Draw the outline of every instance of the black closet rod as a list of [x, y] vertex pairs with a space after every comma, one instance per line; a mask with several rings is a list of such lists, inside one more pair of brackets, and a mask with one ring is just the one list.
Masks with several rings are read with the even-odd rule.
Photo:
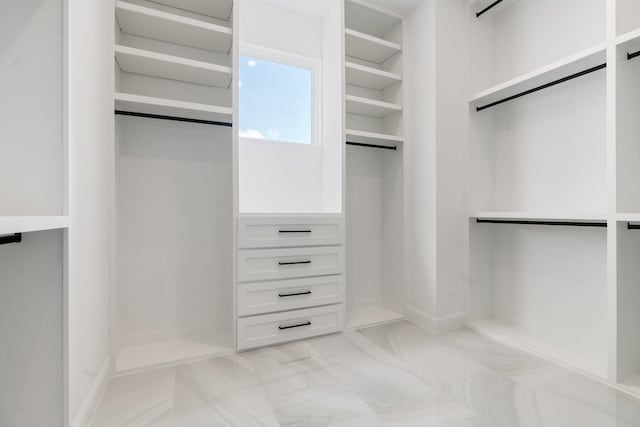
[[213, 121], [198, 119], [187, 118], [172, 116], [161, 115], [144, 113], [133, 112], [120, 110], [115, 110], [116, 115], [139, 117], [164, 120], [203, 124], [218, 126], [228, 127], [232, 127], [232, 123], [227, 122]]
[[630, 222], [628, 222], [627, 227], [630, 230], [640, 230], [640, 224], [633, 224]]
[[497, 0], [485, 8], [475, 14], [477, 18], [479, 17], [491, 9], [496, 6], [504, 0]]
[[627, 53], [627, 59], [630, 60], [635, 58], [639, 56], [640, 56], [640, 51], [638, 51], [631, 53]]
[[607, 64], [606, 63], [599, 65], [568, 76], [534, 88], [500, 100], [491, 103], [486, 105], [475, 108], [478, 112], [512, 100], [525, 96], [550, 87], [557, 85], [582, 76], [586, 75], [599, 70], [606, 68]]
[[391, 150], [397, 150], [397, 146], [387, 146], [370, 144], [354, 142], [347, 141], [346, 144], [349, 145], [362, 147], [375, 148]]
[[14, 243], [18, 243], [22, 242], [22, 234], [20, 233], [16, 233], [12, 235], [10, 235], [0, 236], [0, 245], [10, 244]]
[[476, 218], [476, 223], [499, 224], [533, 225], [556, 226], [564, 226], [587, 227], [601, 227], [606, 228], [608, 223], [604, 222], [592, 222], [570, 221], [547, 221], [525, 220], [508, 220], [488, 219], [484, 219]]

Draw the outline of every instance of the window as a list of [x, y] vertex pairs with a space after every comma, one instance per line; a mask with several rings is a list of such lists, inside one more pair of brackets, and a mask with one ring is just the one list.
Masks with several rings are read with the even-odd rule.
[[318, 142], [316, 114], [318, 110], [317, 101], [317, 65], [313, 61], [293, 57], [287, 54], [254, 49], [250, 51], [244, 50], [240, 58], [239, 105], [239, 134], [241, 138], [260, 139], [274, 141], [304, 144], [312, 144]]

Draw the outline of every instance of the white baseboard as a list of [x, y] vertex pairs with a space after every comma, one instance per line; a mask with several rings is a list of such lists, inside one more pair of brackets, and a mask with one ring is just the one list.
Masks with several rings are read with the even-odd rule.
[[72, 427], [88, 427], [109, 382], [111, 371], [111, 359], [107, 356], [101, 367], [95, 381], [77, 413], [73, 418]]
[[408, 321], [417, 325], [433, 333], [443, 333], [464, 327], [466, 321], [466, 317], [465, 313], [459, 313], [443, 316], [434, 316], [430, 314], [411, 306], [408, 306], [406, 312], [406, 317]]

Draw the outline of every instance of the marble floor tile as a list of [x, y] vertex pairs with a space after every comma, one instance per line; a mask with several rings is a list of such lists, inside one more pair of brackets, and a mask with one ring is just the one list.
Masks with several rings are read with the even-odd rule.
[[600, 383], [525, 353], [491, 341], [472, 331], [462, 330], [435, 336], [407, 322], [397, 323], [354, 331], [218, 358], [114, 378], [110, 382], [92, 422], [92, 427], [250, 427], [254, 426], [323, 427], [517, 427], [625, 427], [640, 426], [640, 401], [618, 392]]

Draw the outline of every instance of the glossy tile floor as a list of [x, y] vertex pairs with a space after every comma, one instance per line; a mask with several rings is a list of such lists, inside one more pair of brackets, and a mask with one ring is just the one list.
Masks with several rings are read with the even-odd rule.
[[488, 426], [548, 426], [577, 427], [640, 426], [640, 402], [601, 384], [527, 354], [493, 342], [471, 331], [462, 330], [436, 336], [406, 322], [401, 322], [277, 347], [112, 379], [94, 419], [93, 427], [139, 426], [184, 427], [237, 426]]

